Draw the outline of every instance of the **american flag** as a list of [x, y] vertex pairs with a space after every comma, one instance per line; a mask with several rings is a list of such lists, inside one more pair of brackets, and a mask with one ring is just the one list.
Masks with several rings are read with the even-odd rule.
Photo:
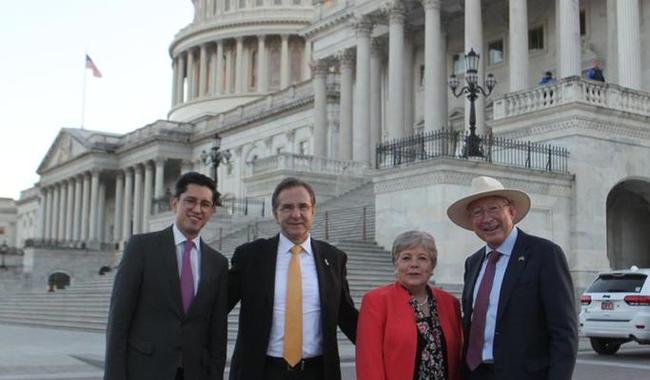
[[85, 65], [86, 69], [91, 69], [94, 77], [101, 78], [102, 76], [101, 72], [99, 70], [90, 57], [86, 53], [86, 63]]

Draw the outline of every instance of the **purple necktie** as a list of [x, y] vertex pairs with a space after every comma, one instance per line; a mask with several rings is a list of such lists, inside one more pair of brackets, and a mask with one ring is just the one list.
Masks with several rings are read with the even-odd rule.
[[182, 265], [180, 278], [183, 309], [186, 314], [192, 302], [194, 295], [194, 282], [191, 264], [191, 251], [193, 247], [193, 243], [192, 240], [186, 240], [183, 245]]
[[489, 303], [489, 299], [496, 268], [496, 263], [502, 255], [496, 251], [491, 251], [488, 255], [488, 260], [484, 274], [480, 283], [473, 310], [471, 323], [466, 361], [471, 371], [475, 370], [482, 363], [482, 355], [484, 340], [486, 316]]

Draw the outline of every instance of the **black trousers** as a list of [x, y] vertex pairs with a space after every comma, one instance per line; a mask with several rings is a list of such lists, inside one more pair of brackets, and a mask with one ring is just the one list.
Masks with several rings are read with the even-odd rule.
[[177, 368], [176, 377], [175, 375], [175, 380], [184, 380], [184, 375], [183, 368], [179, 368], [181, 367]]
[[289, 367], [287, 362], [281, 358], [267, 357], [263, 380], [324, 380], [323, 373], [323, 364], [322, 357], [304, 359], [293, 368]]
[[473, 371], [470, 372], [469, 376], [469, 380], [497, 380], [494, 370], [494, 365], [490, 364], [483, 363]]

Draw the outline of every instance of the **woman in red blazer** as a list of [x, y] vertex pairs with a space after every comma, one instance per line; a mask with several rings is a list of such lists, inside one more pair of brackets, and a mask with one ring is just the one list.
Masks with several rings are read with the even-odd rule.
[[381, 287], [369, 292], [363, 297], [357, 329], [356, 352], [356, 368], [357, 380], [460, 380], [461, 376], [462, 351], [463, 343], [459, 301], [448, 293], [428, 286], [428, 281], [432, 274], [436, 264], [437, 252], [433, 237], [427, 233], [416, 231], [409, 231], [399, 235], [393, 244], [392, 255], [397, 281], [393, 284]]

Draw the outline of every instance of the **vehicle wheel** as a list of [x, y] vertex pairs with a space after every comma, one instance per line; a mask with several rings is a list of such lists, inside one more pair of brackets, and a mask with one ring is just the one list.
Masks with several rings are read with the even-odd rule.
[[590, 340], [591, 346], [596, 353], [603, 355], [613, 355], [619, 350], [621, 343], [619, 340], [607, 338], [595, 338], [591, 337]]

